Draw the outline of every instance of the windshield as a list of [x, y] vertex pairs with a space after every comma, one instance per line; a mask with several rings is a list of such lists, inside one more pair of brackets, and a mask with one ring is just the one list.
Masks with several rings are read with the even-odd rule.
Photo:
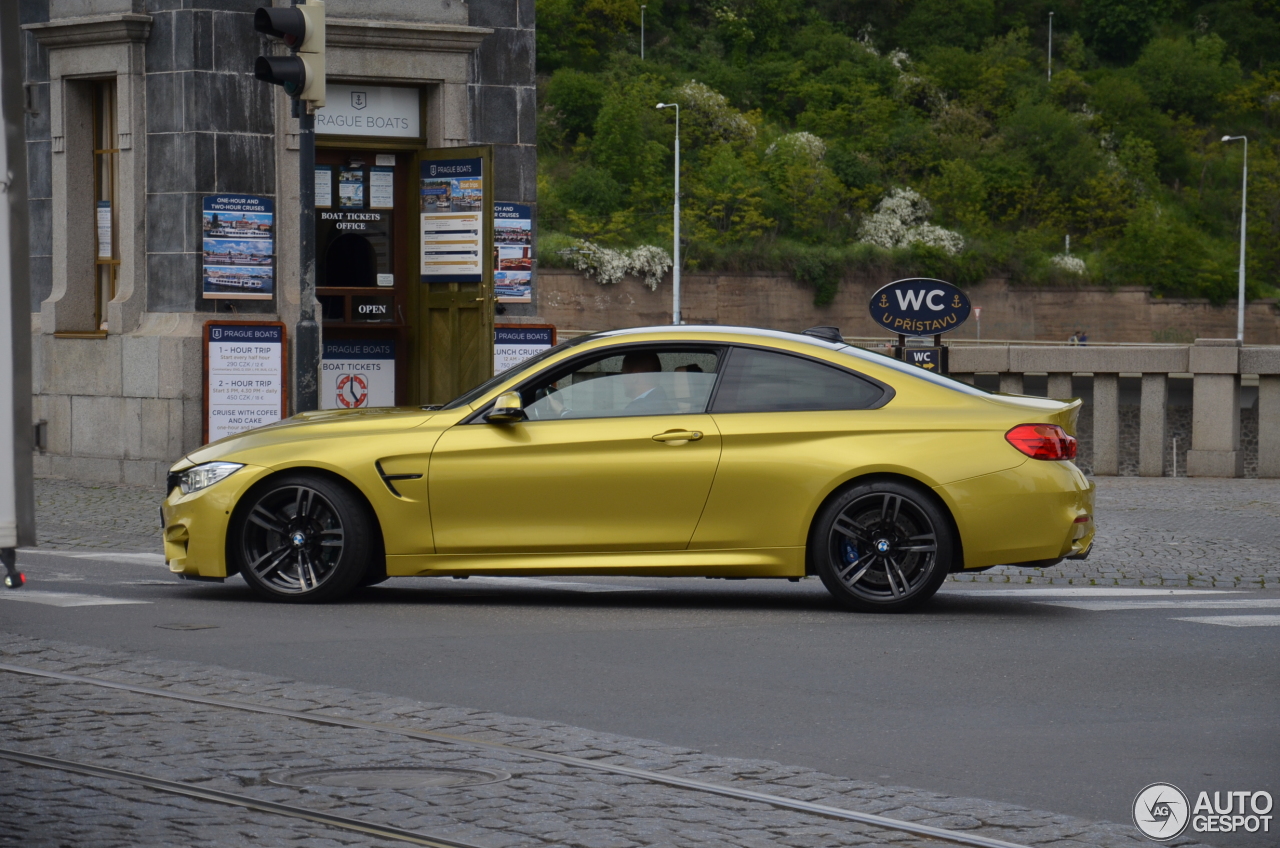
[[858, 359], [871, 361], [877, 364], [958, 392], [978, 396], [990, 396], [990, 392], [972, 385], [944, 376], [927, 371], [917, 366], [911, 365], [883, 354], [861, 348], [848, 346], [839, 351]]
[[496, 386], [508, 379], [516, 370], [525, 368], [545, 360], [565, 350], [594, 338], [595, 334], [588, 334], [571, 339], [554, 346], [495, 375], [488, 380], [466, 392], [439, 408], [444, 410], [453, 409], [469, 405]]

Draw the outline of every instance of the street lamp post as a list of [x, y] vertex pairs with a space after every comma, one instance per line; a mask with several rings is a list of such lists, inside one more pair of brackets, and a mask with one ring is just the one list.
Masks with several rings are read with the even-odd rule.
[[642, 62], [645, 57], [645, 15], [646, 5], [641, 5], [641, 40], [640, 45]]
[[1048, 81], [1052, 82], [1052, 60], [1053, 18], [1054, 12], [1050, 11], [1049, 16], [1048, 52]]
[[680, 297], [680, 147], [679, 124], [679, 104], [658, 103], [656, 108], [661, 109], [674, 107], [676, 111], [674, 154], [674, 207], [673, 294], [673, 324], [678, 325], [682, 323]]
[[1244, 153], [1241, 206], [1240, 243], [1238, 274], [1238, 306], [1237, 339], [1242, 345], [1244, 338], [1245, 310], [1245, 250], [1247, 226], [1247, 180], [1248, 176], [1247, 163], [1248, 140], [1246, 136], [1224, 136], [1221, 141], [1225, 143], [1236, 140], [1242, 140], [1244, 144]]

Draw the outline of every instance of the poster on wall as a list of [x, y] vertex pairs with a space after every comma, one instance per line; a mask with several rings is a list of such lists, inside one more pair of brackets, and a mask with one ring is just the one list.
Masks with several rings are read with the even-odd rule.
[[498, 302], [517, 303], [531, 303], [533, 256], [532, 229], [532, 207], [527, 205], [494, 202], [494, 293]]
[[425, 283], [483, 282], [483, 241], [484, 233], [483, 160], [478, 158], [465, 159], [423, 161], [421, 165], [420, 181], [421, 203], [421, 281]]
[[209, 442], [281, 420], [285, 413], [285, 327], [280, 322], [254, 322], [210, 321], [205, 324], [204, 440]]
[[494, 325], [494, 374], [499, 374], [554, 346], [556, 342], [556, 331], [554, 325], [536, 324], [526, 325]]
[[320, 400], [322, 409], [342, 409], [395, 406], [395, 341], [340, 340], [325, 342], [322, 356]]
[[214, 195], [203, 197], [202, 233], [203, 241], [203, 297], [207, 299], [272, 299], [274, 290], [274, 225], [273, 202], [270, 198], [236, 195]]

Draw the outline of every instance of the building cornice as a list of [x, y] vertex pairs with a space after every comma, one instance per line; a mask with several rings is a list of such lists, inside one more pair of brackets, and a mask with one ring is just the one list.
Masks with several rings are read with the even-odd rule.
[[443, 24], [413, 23], [336, 18], [326, 20], [326, 46], [373, 50], [428, 51], [470, 53], [477, 49], [484, 38], [493, 33], [493, 28]]
[[147, 40], [153, 19], [149, 15], [133, 14], [106, 15], [75, 17], [22, 25], [22, 29], [31, 32], [42, 46], [52, 49], [82, 47], [124, 43], [142, 43]]

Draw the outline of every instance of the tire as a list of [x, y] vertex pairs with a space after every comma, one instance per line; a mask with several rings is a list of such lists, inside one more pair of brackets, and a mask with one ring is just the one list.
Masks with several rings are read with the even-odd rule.
[[302, 603], [323, 603], [350, 595], [369, 571], [369, 552], [378, 548], [373, 522], [364, 503], [345, 488], [318, 475], [292, 474], [274, 479], [251, 493], [237, 508], [231, 529], [229, 553], [238, 560], [239, 572], [257, 595], [275, 601]]
[[902, 612], [914, 609], [934, 595], [947, 576], [954, 546], [950, 521], [935, 501], [920, 488], [897, 481], [881, 481], [855, 485], [829, 501], [817, 515], [809, 548], [817, 572], [827, 589], [843, 607], [859, 611]]

